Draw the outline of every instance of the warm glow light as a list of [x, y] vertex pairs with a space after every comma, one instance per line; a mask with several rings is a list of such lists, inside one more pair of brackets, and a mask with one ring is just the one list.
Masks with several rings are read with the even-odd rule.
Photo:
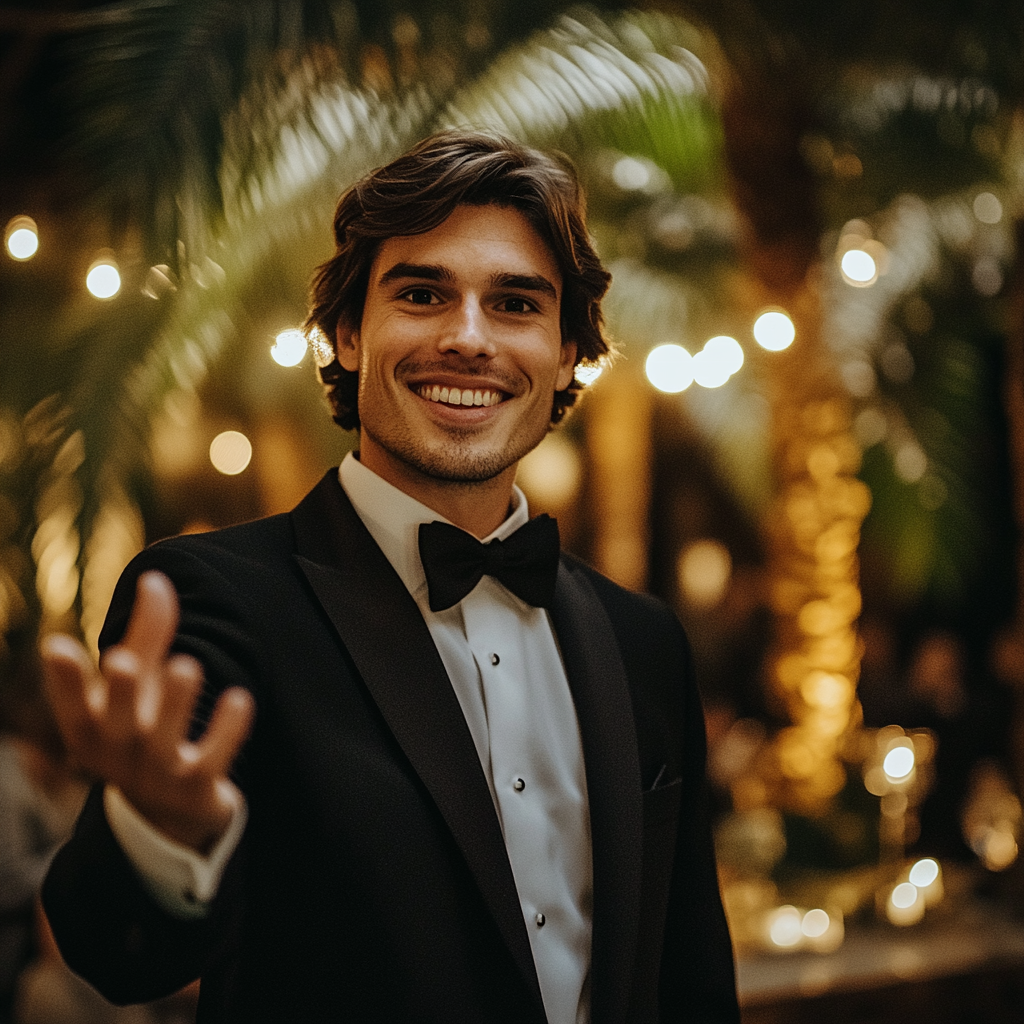
[[915, 863], [909, 872], [909, 881], [919, 888], [924, 888], [932, 884], [939, 877], [939, 864], [931, 858], [925, 858]]
[[790, 347], [795, 337], [795, 328], [792, 321], [785, 313], [778, 311], [768, 311], [759, 316], [754, 325], [753, 332], [756, 341], [764, 348], [770, 351], [780, 351]]
[[289, 367], [297, 365], [305, 355], [307, 348], [307, 339], [301, 331], [296, 329], [290, 329], [281, 332], [276, 336], [275, 343], [270, 350], [273, 359], [281, 366]]
[[796, 946], [802, 939], [801, 916], [796, 907], [787, 905], [778, 908], [772, 913], [769, 923], [769, 937], [774, 944], [783, 948]]
[[905, 882], [897, 885], [893, 890], [890, 899], [893, 905], [899, 909], [906, 909], [914, 905], [918, 898], [918, 890], [917, 886], [910, 882]]
[[23, 261], [30, 259], [38, 251], [38, 232], [36, 224], [33, 219], [25, 215], [18, 215], [8, 222], [5, 233], [5, 242], [9, 255], [16, 260]]
[[997, 224], [1002, 220], [1003, 210], [1000, 200], [993, 194], [989, 192], [982, 192], [974, 198], [973, 209], [975, 216], [981, 223], [990, 224]]
[[217, 471], [226, 475], [236, 475], [245, 470], [251, 460], [252, 448], [250, 441], [245, 435], [237, 431], [230, 430], [221, 433], [215, 437], [211, 444], [209, 453], [211, 462]]
[[693, 380], [703, 387], [716, 388], [721, 386], [742, 366], [744, 359], [743, 350], [736, 340], [727, 336], [717, 336], [708, 341], [701, 352], [693, 357]]
[[823, 909], [812, 909], [805, 914], [801, 925], [801, 930], [804, 935], [810, 938], [819, 938], [828, 930], [830, 923], [829, 915]]
[[706, 350], [702, 350], [693, 357], [692, 365], [694, 381], [701, 386], [707, 388], [716, 388], [725, 384], [728, 380], [730, 375], [720, 363], [715, 360], [713, 355]]
[[677, 576], [680, 589], [687, 603], [694, 607], [704, 609], [713, 607], [721, 601], [725, 594], [732, 573], [732, 563], [729, 551], [721, 542], [711, 539], [704, 539], [693, 542], [685, 547], [680, 554], [677, 563]]
[[729, 375], [734, 375], [744, 364], [744, 354], [742, 346], [732, 337], [723, 335], [711, 338], [705, 344], [703, 351], [713, 354], [714, 361], [721, 364], [728, 371]]
[[843, 256], [841, 262], [841, 269], [844, 278], [849, 284], [860, 287], [865, 287], [874, 283], [878, 276], [878, 268], [874, 259], [869, 253], [862, 249], [849, 249]]
[[1018, 855], [1018, 847], [1013, 833], [1008, 830], [991, 830], [985, 838], [980, 855], [985, 867], [992, 871], [1000, 871], [1004, 870], [1014, 863]]
[[898, 781], [906, 778], [914, 768], [915, 758], [914, 750], [910, 747], [901, 745], [895, 747], [886, 754], [883, 763], [883, 770], [887, 778], [891, 781]]
[[901, 926], [906, 926], [914, 924], [921, 920], [925, 911], [925, 901], [920, 896], [918, 889], [913, 883], [903, 882], [894, 887], [886, 903], [885, 909], [887, 918], [894, 924]]
[[596, 363], [582, 363], [576, 366], [574, 373], [575, 378], [578, 383], [585, 387], [592, 385], [600, 376], [603, 371], [603, 366]]
[[686, 389], [694, 380], [693, 359], [688, 351], [679, 345], [668, 344], [657, 347], [650, 352], [645, 363], [646, 375], [653, 386], [666, 393], [678, 393]]
[[88, 272], [86, 279], [86, 286], [89, 292], [96, 298], [107, 299], [114, 297], [119, 291], [121, 286], [121, 278], [117, 266], [108, 258], [102, 258], [93, 263]]
[[577, 494], [582, 477], [582, 467], [580, 458], [576, 450], [563, 434], [552, 433], [547, 435], [542, 443], [521, 460], [518, 466], [516, 480], [528, 494], [531, 506], [536, 502], [544, 506], [557, 508], [566, 504]]

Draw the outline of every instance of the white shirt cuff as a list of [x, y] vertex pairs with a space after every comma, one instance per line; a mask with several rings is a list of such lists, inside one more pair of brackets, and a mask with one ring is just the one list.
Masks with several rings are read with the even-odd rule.
[[237, 801], [227, 830], [208, 855], [203, 856], [165, 836], [138, 812], [117, 788], [107, 785], [103, 795], [105, 813], [113, 834], [132, 865], [156, 901], [171, 915], [184, 919], [194, 919], [206, 916], [228, 862], [238, 845], [247, 821], [247, 806], [244, 799]]

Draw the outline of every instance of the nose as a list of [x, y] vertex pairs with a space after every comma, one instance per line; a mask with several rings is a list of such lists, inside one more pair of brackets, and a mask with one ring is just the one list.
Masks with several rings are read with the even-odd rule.
[[454, 309], [447, 329], [439, 339], [439, 352], [454, 352], [469, 358], [480, 356], [491, 357], [495, 355], [496, 349], [485, 312], [479, 300], [467, 295]]

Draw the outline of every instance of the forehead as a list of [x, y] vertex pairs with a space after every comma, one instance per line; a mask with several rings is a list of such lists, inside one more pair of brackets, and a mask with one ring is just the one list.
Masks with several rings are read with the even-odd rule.
[[463, 205], [457, 207], [448, 218], [435, 228], [421, 234], [392, 237], [384, 240], [377, 251], [371, 271], [371, 286], [396, 263], [443, 267], [458, 278], [470, 281], [477, 277], [491, 277], [496, 274], [543, 275], [560, 291], [562, 280], [557, 261], [546, 241], [520, 211], [512, 207]]

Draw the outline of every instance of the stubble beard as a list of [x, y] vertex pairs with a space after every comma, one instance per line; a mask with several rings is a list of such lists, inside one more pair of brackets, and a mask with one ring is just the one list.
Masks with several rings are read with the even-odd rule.
[[474, 431], [446, 430], [444, 439], [435, 443], [426, 443], [405, 429], [377, 431], [363, 423], [362, 430], [370, 435], [378, 446], [423, 477], [455, 485], [471, 486], [494, 479], [516, 463], [537, 446], [546, 434], [546, 427], [536, 438], [520, 432], [509, 439], [509, 444], [499, 449], [477, 446]]

